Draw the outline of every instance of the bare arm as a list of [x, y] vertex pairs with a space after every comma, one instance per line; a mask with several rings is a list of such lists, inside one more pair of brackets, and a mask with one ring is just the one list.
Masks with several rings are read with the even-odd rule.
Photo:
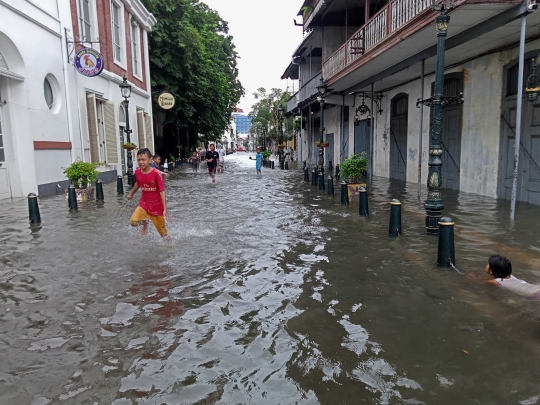
[[164, 209], [163, 214], [164, 217], [168, 218], [168, 214], [166, 204], [166, 192], [161, 190], [160, 195], [163, 206]]
[[127, 199], [130, 200], [133, 198], [134, 194], [138, 191], [139, 187], [138, 183], [135, 183], [135, 185], [130, 193], [128, 194]]

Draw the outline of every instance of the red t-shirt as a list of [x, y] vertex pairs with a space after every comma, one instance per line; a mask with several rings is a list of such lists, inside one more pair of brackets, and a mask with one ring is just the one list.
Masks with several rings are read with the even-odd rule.
[[135, 179], [141, 190], [142, 194], [139, 205], [142, 208], [148, 213], [155, 216], [163, 216], [164, 210], [160, 194], [160, 192], [165, 190], [164, 184], [161, 172], [154, 168], [149, 173], [145, 174], [139, 169], [136, 169], [135, 174]]

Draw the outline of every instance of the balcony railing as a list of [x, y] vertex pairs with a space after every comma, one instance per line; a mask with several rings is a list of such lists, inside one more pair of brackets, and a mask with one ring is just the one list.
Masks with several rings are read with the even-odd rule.
[[388, 4], [376, 13], [368, 22], [352, 35], [350, 39], [328, 58], [323, 64], [323, 76], [325, 80], [330, 79], [349, 65], [362, 57], [362, 55], [372, 49], [394, 32], [398, 30], [411, 20], [427, 9], [431, 8], [431, 0], [391, 0]]
[[318, 85], [322, 76], [322, 72], [320, 72], [302, 86], [303, 87], [288, 100], [287, 105], [287, 112], [293, 111], [300, 104], [304, 102], [309, 99], [313, 99], [317, 95], [318, 91], [316, 86]]
[[299, 91], [295, 93], [291, 96], [291, 97], [287, 102], [287, 112], [291, 112], [292, 111], [297, 107], [299, 99]]

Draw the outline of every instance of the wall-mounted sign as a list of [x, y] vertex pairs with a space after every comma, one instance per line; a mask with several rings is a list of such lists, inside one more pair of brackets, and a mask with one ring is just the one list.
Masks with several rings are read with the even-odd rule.
[[163, 109], [168, 110], [173, 108], [175, 104], [175, 99], [173, 95], [165, 92], [165, 93], [160, 94], [157, 101], [159, 106]]
[[102, 72], [104, 65], [102, 56], [99, 52], [91, 48], [83, 48], [78, 51], [75, 56], [75, 67], [78, 72], [83, 75], [89, 77], [93, 77], [98, 75]]

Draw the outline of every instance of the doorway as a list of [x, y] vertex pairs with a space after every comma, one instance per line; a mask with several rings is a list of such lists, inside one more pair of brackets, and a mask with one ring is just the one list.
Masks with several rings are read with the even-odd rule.
[[[0, 102], [0, 199], [13, 197], [12, 196], [9, 175], [6, 152], [6, 144], [5, 139], [7, 135], [7, 130], [3, 114], [3, 109], [4, 104]], [[0, 101], [3, 100], [2, 95], [3, 86], [6, 79], [0, 76]]]
[[368, 158], [370, 153], [370, 127], [369, 123], [370, 123], [369, 119], [367, 120], [362, 120], [355, 126], [354, 131], [354, 155], [364, 152], [366, 153]]
[[349, 135], [349, 106], [343, 106], [343, 123], [341, 143], [340, 156], [340, 162], [342, 162], [348, 157]]
[[330, 134], [326, 134], [324, 138], [328, 143], [329, 141], [329, 146], [325, 148], [325, 158], [326, 168], [330, 171], [332, 170], [335, 165], [334, 158], [334, 134], [332, 133]]
[[[540, 206], [540, 99], [530, 103], [524, 93], [522, 104], [522, 121], [519, 164], [518, 169], [517, 200]], [[501, 143], [500, 148], [498, 197], [510, 200], [513, 180], [515, 144], [515, 138], [517, 111], [517, 91], [518, 61], [515, 60], [505, 67], [504, 75], [501, 126]], [[540, 51], [532, 51], [525, 55], [524, 77], [527, 78], [530, 73], [531, 58], [537, 56]]]
[[400, 93], [393, 98], [391, 102], [390, 147], [390, 178], [406, 181], [407, 162], [406, 158], [407, 146], [408, 114], [408, 95], [404, 93]]

